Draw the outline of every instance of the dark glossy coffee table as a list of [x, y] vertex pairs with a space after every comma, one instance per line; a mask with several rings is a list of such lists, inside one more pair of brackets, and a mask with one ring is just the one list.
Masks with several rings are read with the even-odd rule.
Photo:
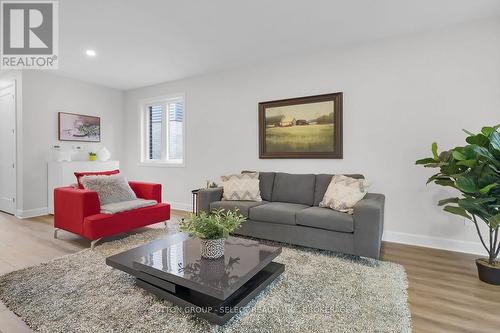
[[241, 310], [252, 299], [284, 271], [284, 265], [271, 261], [281, 253], [281, 248], [264, 245], [252, 240], [230, 237], [226, 240], [224, 257], [217, 259], [205, 259], [200, 256], [200, 243], [198, 239], [190, 239], [184, 234], [175, 234], [107, 258], [106, 264], [135, 276], [137, 285], [183, 308], [187, 311], [204, 318], [215, 324], [222, 325]]

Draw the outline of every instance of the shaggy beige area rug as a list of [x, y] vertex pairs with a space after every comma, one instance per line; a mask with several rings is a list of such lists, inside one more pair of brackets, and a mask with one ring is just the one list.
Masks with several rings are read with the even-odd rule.
[[285, 272], [255, 299], [239, 314], [223, 326], [212, 325], [182, 310], [136, 286], [132, 277], [105, 264], [106, 257], [140, 245], [151, 240], [168, 236], [166, 230], [153, 229], [122, 239], [102, 244], [93, 251], [86, 250], [39, 265], [10, 273], [0, 277], [0, 299], [35, 331], [55, 333], [84, 332], [173, 332], [177, 333], [208, 332], [411, 332], [411, 319], [407, 301], [407, 278], [402, 266], [388, 262], [370, 260], [297, 247], [283, 246], [283, 251], [276, 261], [286, 264]]

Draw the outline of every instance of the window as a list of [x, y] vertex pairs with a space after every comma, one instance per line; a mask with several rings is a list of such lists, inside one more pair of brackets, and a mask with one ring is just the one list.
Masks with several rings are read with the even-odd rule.
[[146, 164], [155, 165], [184, 165], [184, 132], [185, 115], [184, 98], [180, 96], [165, 98], [143, 104], [142, 109], [142, 145], [141, 162]]

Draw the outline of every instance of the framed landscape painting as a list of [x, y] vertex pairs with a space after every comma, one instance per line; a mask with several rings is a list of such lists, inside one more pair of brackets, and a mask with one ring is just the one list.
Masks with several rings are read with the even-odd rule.
[[95, 142], [101, 142], [101, 130], [100, 117], [91, 116], [60, 112], [58, 114], [58, 139], [61, 141], [72, 141]]
[[259, 103], [259, 146], [260, 158], [323, 158], [342, 159], [342, 92], [329, 94], [296, 98]]

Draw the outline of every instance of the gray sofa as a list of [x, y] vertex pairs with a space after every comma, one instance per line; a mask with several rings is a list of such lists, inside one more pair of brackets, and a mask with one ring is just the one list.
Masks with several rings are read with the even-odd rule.
[[[385, 196], [381, 194], [369, 193], [359, 202], [355, 205], [353, 215], [318, 206], [324, 195], [332, 177], [328, 174], [294, 174], [267, 172], [259, 173], [262, 202], [244, 201], [222, 201], [222, 188], [201, 189], [198, 194], [198, 207], [200, 211], [212, 211], [216, 209], [238, 209], [247, 219], [235, 233], [237, 234], [309, 247], [340, 252], [378, 259], [379, 257], [383, 225]], [[347, 175], [356, 178], [363, 178], [363, 175]]]

